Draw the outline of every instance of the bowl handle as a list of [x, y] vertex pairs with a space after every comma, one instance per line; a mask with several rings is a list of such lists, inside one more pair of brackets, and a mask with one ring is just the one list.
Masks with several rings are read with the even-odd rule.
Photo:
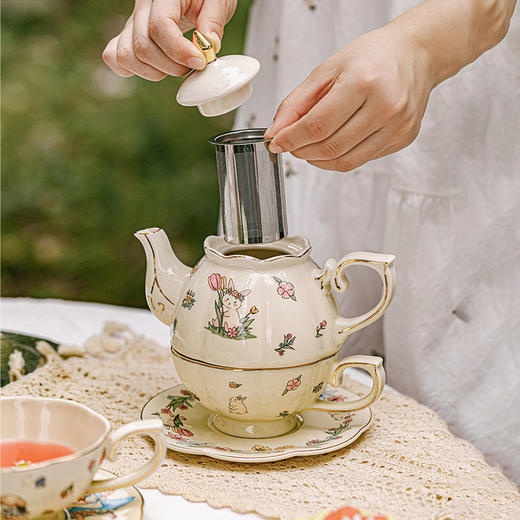
[[377, 356], [355, 355], [337, 362], [332, 375], [332, 386], [336, 387], [341, 386], [343, 379], [343, 373], [346, 368], [360, 368], [368, 372], [372, 379], [372, 387], [370, 391], [362, 397], [347, 402], [318, 400], [315, 406], [303, 410], [304, 412], [313, 411], [340, 412], [353, 412], [361, 410], [369, 406], [377, 400], [381, 394], [385, 385], [386, 377], [383, 365], [383, 359]]
[[151, 437], [154, 441], [154, 453], [152, 458], [142, 466], [136, 470], [125, 475], [101, 480], [94, 480], [86, 493], [106, 491], [122, 488], [132, 485], [150, 476], [157, 468], [164, 458], [166, 450], [166, 446], [162, 432], [163, 424], [160, 419], [147, 419], [149, 420], [135, 421], [127, 424], [112, 432], [109, 436], [106, 446], [106, 452], [108, 460], [114, 461], [117, 455], [116, 451], [120, 441], [125, 437], [136, 434], [145, 434]]

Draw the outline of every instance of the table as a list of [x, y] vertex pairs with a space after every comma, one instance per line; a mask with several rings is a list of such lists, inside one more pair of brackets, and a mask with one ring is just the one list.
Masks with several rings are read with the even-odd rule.
[[[168, 328], [153, 316], [148, 310], [94, 303], [67, 301], [52, 299], [2, 298], [0, 305], [0, 323], [2, 330], [44, 337], [60, 343], [83, 345], [87, 338], [100, 331], [106, 321], [117, 321], [128, 325], [136, 332], [156, 341], [167, 349], [169, 342]], [[164, 520], [166, 511], [175, 512], [175, 518], [203, 518], [213, 520], [258, 520], [265, 517], [253, 513], [243, 514], [235, 513], [230, 508], [215, 509], [205, 503], [192, 503], [180, 496], [166, 495], [154, 489], [140, 489], [145, 501], [144, 512], [144, 520]], [[349, 377], [369, 385], [370, 378], [362, 372], [349, 371]]]

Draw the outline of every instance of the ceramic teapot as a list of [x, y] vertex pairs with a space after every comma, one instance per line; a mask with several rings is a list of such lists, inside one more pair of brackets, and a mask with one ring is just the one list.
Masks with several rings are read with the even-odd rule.
[[[147, 252], [146, 295], [149, 307], [160, 320], [171, 327], [171, 349], [176, 368], [183, 383], [207, 408], [214, 411], [213, 424], [219, 431], [245, 437], [267, 437], [283, 434], [295, 428], [301, 420], [296, 412], [312, 409], [326, 411], [352, 411], [366, 407], [379, 397], [385, 382], [381, 358], [373, 356], [353, 356], [338, 362], [337, 357], [341, 346], [347, 337], [381, 317], [392, 300], [396, 286], [394, 255], [363, 252], [348, 253], [338, 261], [329, 258], [322, 268], [310, 258], [311, 244], [304, 236], [285, 236], [285, 213], [280, 158], [270, 153], [263, 142], [263, 130], [246, 132], [256, 137], [248, 141], [232, 132], [211, 141], [222, 147], [223, 158], [218, 159], [224, 236], [208, 236], [204, 243], [205, 256], [192, 268], [183, 265], [174, 254], [165, 232], [158, 228], [145, 229], [135, 233]], [[382, 281], [382, 295], [377, 305], [363, 315], [352, 318], [341, 317], [334, 293], [343, 293], [349, 286], [347, 270], [357, 264], [377, 271]], [[373, 380], [372, 390], [365, 396], [349, 403], [316, 401], [326, 383], [340, 384], [342, 371], [347, 365], [367, 369]], [[241, 154], [257, 156], [254, 161], [247, 161]], [[265, 196], [271, 192], [276, 195], [268, 196], [271, 205], [265, 203]], [[249, 171], [244, 175], [244, 163], [249, 164]], [[254, 192], [259, 200], [250, 200]]]

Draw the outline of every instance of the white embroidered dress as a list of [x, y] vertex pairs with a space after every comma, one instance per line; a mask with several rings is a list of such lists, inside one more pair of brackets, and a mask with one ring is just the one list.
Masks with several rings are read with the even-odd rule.
[[[411, 146], [396, 154], [367, 164], [354, 173], [325, 172], [286, 154], [286, 185], [290, 233], [307, 235], [313, 245], [313, 258], [321, 264], [329, 257], [339, 258], [348, 251], [361, 250], [393, 253], [397, 256], [398, 292], [384, 319], [351, 337], [344, 347], [345, 352], [384, 352], [388, 380], [394, 387], [435, 409], [449, 424], [454, 433], [473, 442], [493, 462], [501, 465], [511, 479], [520, 482], [520, 16], [516, 11], [506, 40], [432, 92], [419, 137]], [[359, 35], [384, 24], [415, 3], [409, 0], [258, 0], [251, 9], [245, 53], [260, 59], [262, 67], [254, 83], [254, 96], [238, 111], [235, 128], [267, 126], [282, 99], [318, 64]], [[352, 286], [341, 299], [342, 310], [349, 315], [359, 314], [374, 305], [379, 296], [379, 283], [374, 272], [352, 271]]]

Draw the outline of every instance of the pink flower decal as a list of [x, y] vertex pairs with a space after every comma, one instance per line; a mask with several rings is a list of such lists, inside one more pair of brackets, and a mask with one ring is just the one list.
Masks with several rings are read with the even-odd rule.
[[278, 284], [277, 293], [284, 299], [291, 299], [296, 301], [294, 286], [291, 282], [284, 281], [277, 277], [272, 277]]
[[237, 332], [237, 327], [232, 327], [227, 329], [227, 334], [230, 338], [234, 338], [237, 336], [238, 330]]
[[279, 284], [279, 286], [277, 292], [285, 299], [287, 299], [294, 295], [294, 287], [291, 283], [283, 281]]
[[213, 273], [208, 277], [208, 281], [210, 288], [214, 291], [216, 291], [221, 288], [222, 276], [218, 273]]
[[286, 395], [289, 391], [293, 391], [297, 389], [300, 385], [301, 383], [301, 379], [302, 375], [300, 374], [298, 377], [291, 379], [286, 383], [286, 387], [284, 391], [282, 392], [282, 396]]
[[322, 336], [323, 336], [322, 330], [323, 331], [327, 325], [327, 321], [325, 320], [323, 320], [320, 324], [316, 326], [316, 332], [315, 337], [318, 338]]
[[297, 378], [290, 380], [287, 384], [287, 389], [290, 390], [295, 390], [296, 388], [300, 386], [300, 380]]

